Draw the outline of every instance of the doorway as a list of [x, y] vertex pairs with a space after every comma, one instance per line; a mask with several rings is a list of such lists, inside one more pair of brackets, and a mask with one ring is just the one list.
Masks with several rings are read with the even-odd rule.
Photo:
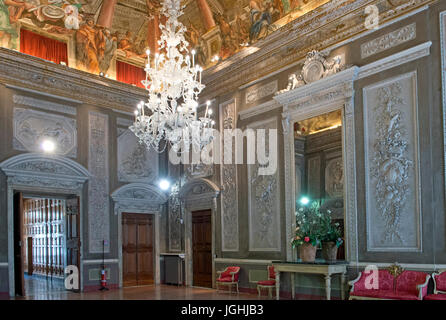
[[150, 285], [154, 283], [154, 238], [153, 215], [147, 214], [123, 213], [122, 216], [122, 261], [123, 283], [123, 287]]
[[[14, 197], [14, 267], [15, 295], [24, 296], [39, 296], [44, 297], [48, 293], [67, 290], [64, 283], [65, 273], [65, 267], [70, 264], [76, 267], [79, 275], [80, 245], [80, 234], [79, 229], [80, 221], [79, 200], [78, 196], [47, 196], [15, 192]], [[80, 276], [71, 280], [76, 282], [70, 287], [75, 291], [79, 290]]]
[[193, 262], [193, 286], [212, 288], [212, 239], [211, 216], [211, 210], [204, 210], [192, 212], [192, 240]]

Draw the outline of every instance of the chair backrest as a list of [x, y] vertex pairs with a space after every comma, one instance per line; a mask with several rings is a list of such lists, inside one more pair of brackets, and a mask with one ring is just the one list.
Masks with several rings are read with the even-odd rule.
[[[355, 283], [353, 288], [355, 291], [371, 290], [375, 289], [378, 290], [393, 291], [394, 287], [394, 278], [388, 270], [384, 269], [378, 269], [378, 279], [377, 283], [373, 283], [374, 279], [368, 277], [372, 277], [372, 272], [362, 272], [359, 280]], [[369, 285], [373, 286], [371, 288], [366, 287], [366, 280]]]
[[269, 280], [275, 280], [276, 274], [274, 268], [274, 266], [268, 266], [267, 268], [268, 272], [268, 276]]
[[413, 294], [418, 295], [418, 286], [424, 284], [426, 281], [427, 274], [423, 272], [415, 271], [405, 270], [397, 277], [396, 282], [396, 290], [399, 291], [403, 291], [413, 293]]
[[441, 293], [446, 293], [446, 270], [443, 271], [439, 273], [435, 273], [431, 276], [434, 280], [435, 287], [435, 291]]
[[227, 267], [221, 275], [223, 277], [229, 276], [230, 277], [232, 276], [231, 273], [235, 273], [234, 276], [234, 280], [237, 281], [238, 281], [239, 275], [240, 267], [234, 266], [229, 266], [231, 267]]

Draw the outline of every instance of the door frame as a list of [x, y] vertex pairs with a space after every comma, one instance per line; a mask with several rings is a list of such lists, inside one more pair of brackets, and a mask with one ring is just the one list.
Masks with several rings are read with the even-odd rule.
[[61, 156], [40, 154], [36, 153], [24, 153], [10, 158], [0, 163], [0, 168], [7, 177], [7, 213], [8, 235], [8, 271], [9, 291], [10, 297], [15, 296], [14, 245], [14, 203], [13, 199], [15, 191], [26, 193], [29, 192], [45, 195], [63, 195], [61, 196], [75, 195], [79, 197], [80, 201], [80, 223], [79, 230], [81, 238], [81, 244], [80, 248], [81, 252], [79, 276], [80, 278], [80, 290], [83, 290], [83, 272], [82, 255], [84, 242], [83, 239], [83, 229], [84, 205], [83, 190], [90, 176], [89, 172], [80, 164], [70, 159]]
[[160, 247], [159, 216], [159, 212], [149, 212], [146, 210], [131, 209], [131, 210], [120, 209], [118, 212], [118, 247], [119, 280], [119, 287], [122, 288], [123, 286], [123, 268], [122, 245], [122, 213], [134, 214], [149, 215], [153, 215], [153, 235], [154, 239], [153, 254], [154, 259], [153, 263], [154, 269], [154, 280], [155, 284], [160, 284]]
[[179, 193], [183, 210], [182, 216], [185, 224], [184, 240], [185, 246], [185, 280], [186, 286], [193, 286], [193, 266], [192, 233], [192, 212], [196, 211], [207, 210], [211, 211], [212, 250], [212, 288], [216, 288], [215, 284], [216, 276], [215, 264], [216, 252], [216, 217], [218, 210], [218, 204], [217, 199], [220, 193], [220, 190], [217, 185], [208, 179], [201, 178], [197, 178], [187, 182], [181, 189]]
[[119, 288], [122, 288], [123, 283], [122, 264], [122, 213], [150, 214], [154, 214], [154, 231], [155, 243], [154, 247], [155, 265], [155, 276], [154, 274], [155, 285], [160, 284], [160, 229], [160, 215], [165, 212], [164, 205], [169, 197], [158, 188], [150, 184], [144, 183], [130, 183], [119, 188], [112, 193], [111, 197], [114, 203], [114, 213], [117, 217], [118, 229], [118, 267], [120, 271], [118, 272], [119, 282]]

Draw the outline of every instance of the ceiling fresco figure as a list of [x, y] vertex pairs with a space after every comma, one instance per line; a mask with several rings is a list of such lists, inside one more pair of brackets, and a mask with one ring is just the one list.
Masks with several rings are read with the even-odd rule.
[[92, 73], [98, 74], [100, 72], [99, 65], [99, 56], [98, 58], [99, 49], [102, 49], [105, 45], [103, 34], [101, 30], [95, 26], [94, 22], [93, 17], [89, 17], [86, 23], [80, 26], [79, 30], [76, 33], [76, 43], [78, 64], [80, 64], [81, 68], [86, 70]]
[[226, 20], [221, 14], [217, 13], [215, 17], [217, 21], [220, 28], [222, 43], [220, 54], [221, 59], [225, 59], [233, 54], [239, 50], [240, 44], [238, 43], [236, 33], [233, 28]]
[[15, 28], [15, 24], [21, 16], [26, 7], [26, 3], [10, 0], [0, 0], [0, 45], [3, 47], [16, 47], [16, 40], [18, 36], [17, 32]]

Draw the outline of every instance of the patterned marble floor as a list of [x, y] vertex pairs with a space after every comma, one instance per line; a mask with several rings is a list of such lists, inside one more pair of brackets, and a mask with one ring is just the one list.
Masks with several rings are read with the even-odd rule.
[[26, 284], [27, 293], [26, 297], [18, 297], [15, 299], [36, 300], [260, 300], [268, 299], [267, 296], [258, 297], [256, 294], [243, 293], [235, 294], [231, 294], [223, 292], [218, 292], [214, 289], [191, 287], [180, 287], [169, 285], [155, 285], [139, 287], [134, 287], [118, 289], [106, 291], [96, 291], [80, 293], [76, 293], [65, 291], [62, 280], [50, 282], [45, 279], [32, 277], [25, 280]]

